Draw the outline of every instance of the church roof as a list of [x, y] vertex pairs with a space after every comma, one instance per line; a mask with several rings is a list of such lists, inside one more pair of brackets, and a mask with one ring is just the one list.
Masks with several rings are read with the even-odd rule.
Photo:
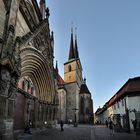
[[73, 34], [72, 32], [71, 34], [71, 38], [70, 45], [69, 56], [69, 60], [75, 58], [74, 49]]
[[133, 95], [138, 94], [140, 95], [140, 91], [139, 93], [140, 89], [140, 77], [136, 77], [134, 78], [130, 78], [119, 90], [108, 102], [109, 107], [110, 106], [120, 99], [121, 98], [127, 95], [128, 96], [133, 96], [131, 95], [135, 94]]
[[77, 44], [77, 37], [75, 34], [75, 40], [74, 42], [73, 31], [73, 27], [71, 30], [71, 35], [70, 46], [69, 55], [69, 59], [67, 60], [75, 59], [79, 59], [79, 54]]
[[65, 83], [61, 76], [58, 74], [57, 76], [57, 80], [58, 88], [59, 88], [63, 87]]
[[56, 60], [56, 66], [54, 70], [55, 70], [55, 75], [57, 82], [58, 88], [63, 88], [65, 83], [63, 79], [60, 75], [58, 69], [58, 64]]
[[80, 94], [91, 94], [86, 84], [84, 84], [86, 83], [82, 84], [80, 90]]
[[129, 97], [130, 96], [139, 96], [140, 94], [140, 77], [134, 77], [136, 78], [132, 78], [127, 81], [119, 90], [115, 95], [111, 97], [111, 99], [107, 102], [105, 104], [101, 109], [102, 110], [98, 111], [98, 114], [100, 114], [106, 110], [106, 109], [114, 104], [119, 100], [122, 99], [127, 96]]
[[78, 46], [77, 45], [77, 38], [75, 34], [75, 58], [79, 58]]

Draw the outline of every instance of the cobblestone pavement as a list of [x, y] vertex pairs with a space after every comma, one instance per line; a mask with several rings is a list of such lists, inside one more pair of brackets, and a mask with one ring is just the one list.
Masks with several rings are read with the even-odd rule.
[[136, 136], [135, 134], [121, 133], [115, 133], [112, 135], [110, 134], [110, 130], [104, 126], [102, 125], [98, 126], [84, 125], [78, 125], [78, 127], [73, 127], [73, 125], [65, 125], [64, 127], [64, 131], [60, 131], [60, 128], [58, 124], [57, 128], [49, 129], [38, 132], [33, 131], [33, 133], [31, 134], [24, 134], [19, 136], [17, 140], [140, 140], [140, 136]]
[[115, 133], [111, 134], [109, 128], [104, 127], [106, 126], [100, 125], [102, 126], [94, 126], [92, 129], [93, 140], [140, 140], [140, 136], [136, 136], [133, 132], [133, 135], [132, 133], [128, 134], [130, 133]]
[[60, 127], [55, 128], [51, 129], [48, 129], [39, 133], [27, 134], [23, 135], [18, 137], [18, 140], [91, 140], [91, 130], [92, 126], [78, 125], [78, 127], [73, 127], [73, 125], [64, 125], [64, 131], [60, 131]]

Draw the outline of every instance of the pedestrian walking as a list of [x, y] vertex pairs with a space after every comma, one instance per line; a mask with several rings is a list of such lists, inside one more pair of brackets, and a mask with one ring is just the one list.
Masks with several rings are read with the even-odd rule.
[[137, 125], [137, 120], [136, 119], [132, 121], [133, 126], [134, 130], [135, 131], [136, 131]]
[[114, 132], [113, 127], [113, 123], [111, 119], [109, 123], [110, 135], [113, 135]]
[[106, 127], [108, 127], [108, 121], [107, 120], [105, 121]]
[[31, 134], [32, 132], [31, 133], [32, 121], [30, 119], [26, 127], [25, 128], [24, 133], [26, 133]]
[[60, 123], [61, 131], [64, 131], [63, 126], [63, 122], [62, 119]]

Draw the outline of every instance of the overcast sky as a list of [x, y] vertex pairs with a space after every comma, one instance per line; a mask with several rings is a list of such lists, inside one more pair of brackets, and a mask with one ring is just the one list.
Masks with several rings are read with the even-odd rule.
[[99, 106], [101, 107], [124, 85], [126, 81], [130, 78], [136, 77], [140, 75], [140, 0], [46, 0], [46, 4], [50, 9], [50, 28], [54, 31], [55, 43], [55, 60], [58, 60], [59, 71], [62, 77], [64, 76], [64, 68], [63, 64], [68, 60], [68, 56], [70, 43], [70, 32], [72, 23], [77, 29], [77, 35], [79, 52], [81, 61], [83, 68], [83, 76], [85, 76], [87, 80], [87, 85], [92, 94], [94, 105], [94, 112]]

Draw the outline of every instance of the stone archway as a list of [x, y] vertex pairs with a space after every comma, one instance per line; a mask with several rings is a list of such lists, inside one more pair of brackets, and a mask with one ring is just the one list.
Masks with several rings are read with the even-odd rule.
[[36, 96], [39, 100], [49, 102], [47, 103], [51, 103], [53, 101], [53, 97], [55, 92], [54, 81], [53, 77], [52, 72], [48, 64], [48, 63], [41, 53], [36, 49], [32, 47], [28, 47], [26, 48], [22, 48], [21, 51], [21, 77], [24, 76], [29, 76], [33, 82], [36, 87], [37, 87]]
[[[45, 58], [43, 56], [38, 50], [33, 47], [30, 47], [29, 46], [21, 48], [21, 55], [20, 53], [21, 59], [21, 77], [29, 76], [32, 81], [35, 88], [36, 93], [36, 97], [35, 97], [28, 95], [28, 93], [22, 93], [21, 101], [19, 105], [17, 104], [18, 100], [16, 103], [17, 106], [15, 110], [16, 110], [15, 115], [15, 120], [17, 120], [18, 116], [19, 116], [17, 111], [22, 101], [21, 111], [23, 115], [20, 117], [22, 121], [21, 126], [18, 127], [24, 129], [23, 128], [23, 121], [24, 123], [24, 124], [28, 124], [29, 119], [32, 120], [34, 127], [41, 127], [43, 126], [45, 121], [52, 121], [51, 119], [46, 120], [48, 114], [44, 113], [46, 110], [45, 106], [48, 104], [53, 104], [54, 98], [55, 89], [54, 85], [54, 81], [52, 73], [47, 63]], [[19, 94], [19, 92], [16, 94], [20, 95], [21, 94], [21, 90]], [[23, 94], [25, 96], [27, 97], [23, 97]], [[32, 103], [33, 101], [34, 103], [34, 104]], [[15, 128], [16, 130], [17, 128], [17, 127]]]

